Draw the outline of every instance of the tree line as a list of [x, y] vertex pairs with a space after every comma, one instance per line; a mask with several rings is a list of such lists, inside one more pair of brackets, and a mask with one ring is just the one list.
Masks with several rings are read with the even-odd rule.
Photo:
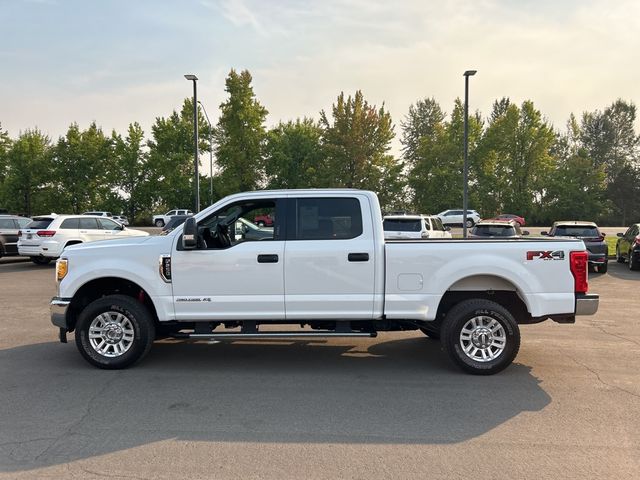
[[[266, 126], [268, 111], [255, 96], [249, 71], [231, 71], [225, 81], [226, 100], [220, 106], [218, 122], [211, 129], [200, 111], [199, 120], [201, 163], [207, 165], [208, 152], [214, 152], [213, 198], [209, 192], [209, 176], [201, 175], [201, 207], [233, 192], [269, 188], [347, 187], [377, 191], [384, 209], [433, 213], [462, 206], [462, 189], [464, 104], [457, 98], [449, 115], [433, 97], [416, 100], [399, 124], [400, 156], [393, 156], [390, 147], [397, 128], [385, 106], [371, 105], [358, 90], [352, 95], [340, 94], [328, 111], [322, 110], [317, 117], [282, 121], [269, 130]], [[518, 105], [503, 97], [495, 101], [487, 118], [477, 111], [469, 117], [469, 206], [486, 218], [498, 213], [516, 213], [526, 217], [529, 223], [546, 225], [557, 219], [595, 220], [604, 225], [622, 225], [640, 221], [640, 136], [635, 132], [636, 106], [619, 98], [607, 108], [569, 117], [564, 129], [556, 130], [529, 99]], [[121, 212], [140, 224], [150, 219], [151, 214], [177, 207], [193, 208], [193, 101], [187, 98], [180, 109], [165, 117], [156, 117], [148, 139], [138, 122], [130, 124], [126, 134], [106, 133], [94, 122], [85, 129], [74, 123], [55, 141], [35, 127], [12, 138], [0, 127], [0, 208], [28, 215], [48, 213], [80, 213], [88, 209]]]

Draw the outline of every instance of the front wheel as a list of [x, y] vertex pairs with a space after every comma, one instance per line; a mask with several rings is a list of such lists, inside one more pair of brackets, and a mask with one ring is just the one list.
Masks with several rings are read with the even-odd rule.
[[475, 225], [474, 224], [473, 220], [469, 219], [466, 222], [466, 223], [467, 228], [471, 228]]
[[44, 257], [32, 256], [30, 258], [32, 262], [38, 265], [45, 265], [49, 264], [52, 260], [52, 258], [48, 257]]
[[616, 262], [620, 263], [624, 263], [625, 260], [620, 253], [620, 251], [619, 246], [616, 246]]
[[461, 302], [453, 307], [447, 314], [442, 328], [442, 344], [449, 357], [460, 367], [467, 372], [478, 375], [491, 375], [501, 371], [511, 364], [518, 352], [520, 344], [520, 333], [518, 325], [512, 314], [500, 304], [489, 300], [481, 299], [470, 299]]
[[110, 295], [96, 300], [88, 305], [81, 313], [78, 320], [75, 337], [78, 350], [87, 361], [98, 368], [107, 369], [120, 369], [128, 367], [145, 356], [151, 347], [155, 337], [155, 328], [153, 320], [149, 312], [145, 306], [131, 297], [120, 295]]
[[165, 224], [163, 220], [159, 219], [155, 221], [155, 226], [160, 228], [164, 226]]
[[598, 267], [598, 273], [603, 273], [601, 274], [607, 273], [608, 269], [608, 262], [605, 262], [605, 263], [599, 266]]

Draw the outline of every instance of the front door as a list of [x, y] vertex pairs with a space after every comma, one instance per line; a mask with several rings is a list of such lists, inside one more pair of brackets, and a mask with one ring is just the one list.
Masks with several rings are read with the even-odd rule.
[[361, 204], [368, 201], [366, 197], [346, 197], [294, 198], [289, 200], [287, 225], [288, 239], [285, 250], [285, 300], [287, 320], [322, 319], [370, 319], [373, 315], [375, 276], [375, 257], [372, 220], [370, 214], [371, 206]]
[[176, 319], [180, 321], [217, 320], [281, 320], [285, 318], [284, 301], [284, 233], [277, 221], [274, 227], [261, 229], [252, 225], [250, 221], [258, 214], [270, 214], [276, 218], [285, 218], [283, 214], [284, 201], [266, 198], [235, 202], [198, 221], [198, 248], [191, 250], [181, 250], [181, 234], [177, 235], [171, 261], [173, 291]]

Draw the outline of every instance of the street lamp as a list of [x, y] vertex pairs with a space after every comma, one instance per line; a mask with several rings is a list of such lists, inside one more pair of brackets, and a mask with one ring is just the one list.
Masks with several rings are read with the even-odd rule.
[[467, 238], [467, 219], [468, 197], [468, 106], [469, 84], [469, 77], [475, 75], [477, 71], [475, 70], [468, 70], [463, 73], [465, 80], [465, 92], [464, 115], [464, 155], [463, 178], [463, 238]]
[[202, 102], [198, 101], [198, 102], [203, 109], [206, 119], [209, 125], [210, 141], [210, 205], [213, 204], [213, 184], [212, 169], [213, 159], [212, 161], [213, 153], [213, 148], [212, 137], [213, 129], [206, 110]]
[[185, 79], [193, 82], [193, 106], [194, 128], [194, 159], [195, 171], [194, 176], [195, 198], [195, 213], [199, 213], [200, 209], [199, 180], [199, 174], [198, 167], [199, 163], [198, 152], [198, 130], [197, 85], [197, 76], [192, 74], [184, 75]]

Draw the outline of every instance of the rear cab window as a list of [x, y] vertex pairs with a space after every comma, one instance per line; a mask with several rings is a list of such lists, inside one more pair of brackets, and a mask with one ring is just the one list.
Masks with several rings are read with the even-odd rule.
[[383, 227], [385, 231], [392, 231], [415, 232], [421, 232], [421, 219], [385, 219], [383, 222]]

